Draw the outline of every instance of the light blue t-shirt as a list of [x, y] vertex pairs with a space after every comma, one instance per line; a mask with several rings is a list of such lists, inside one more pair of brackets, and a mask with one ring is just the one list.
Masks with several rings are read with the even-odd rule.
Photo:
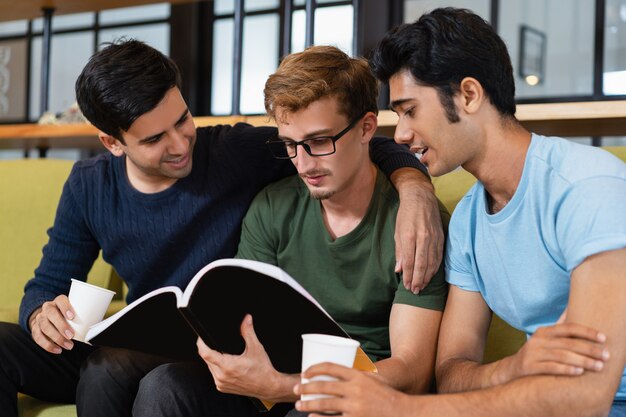
[[[540, 327], [554, 324], [566, 308], [569, 295], [571, 271], [589, 256], [602, 252], [626, 247], [626, 164], [613, 155], [600, 149], [577, 144], [560, 138], [549, 138], [533, 134], [519, 185], [512, 199], [501, 211], [493, 215], [489, 214], [485, 190], [478, 181], [461, 200], [454, 212], [450, 223], [446, 257], [446, 278], [449, 283], [469, 291], [479, 291], [491, 309], [509, 324], [531, 335]], [[615, 398], [626, 399], [626, 373]]]

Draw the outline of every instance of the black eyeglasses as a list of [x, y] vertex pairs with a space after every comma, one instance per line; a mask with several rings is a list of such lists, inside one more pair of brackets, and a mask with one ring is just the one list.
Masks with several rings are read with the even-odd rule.
[[301, 141], [285, 140], [279, 138], [278, 134], [266, 142], [273, 156], [278, 159], [291, 159], [297, 157], [297, 149], [298, 145], [302, 146], [305, 151], [311, 156], [323, 156], [332, 154], [336, 152], [335, 142], [337, 141], [353, 128], [357, 123], [366, 113], [363, 113], [356, 118], [343, 130], [334, 136], [322, 136], [306, 139]]

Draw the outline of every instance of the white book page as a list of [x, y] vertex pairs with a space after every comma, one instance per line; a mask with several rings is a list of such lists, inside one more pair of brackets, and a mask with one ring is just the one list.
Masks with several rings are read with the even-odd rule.
[[197, 283], [204, 275], [209, 270], [221, 266], [230, 266], [244, 268], [258, 272], [285, 283], [294, 289], [314, 304], [325, 314], [334, 321], [334, 320], [314, 298], [293, 278], [287, 273], [280, 268], [273, 265], [262, 262], [252, 260], [229, 258], [225, 258], [212, 262], [200, 270], [194, 277], [188, 285], [185, 291], [179, 299], [178, 307], [183, 307], [187, 306], [191, 294]]
[[99, 334], [121, 317], [139, 305], [145, 300], [162, 293], [170, 292], [175, 294], [177, 300], [180, 300], [183, 294], [179, 288], [174, 286], [169, 286], [157, 289], [139, 298], [121, 310], [102, 321], [91, 326], [90, 327], [86, 335], [85, 340], [88, 341]]

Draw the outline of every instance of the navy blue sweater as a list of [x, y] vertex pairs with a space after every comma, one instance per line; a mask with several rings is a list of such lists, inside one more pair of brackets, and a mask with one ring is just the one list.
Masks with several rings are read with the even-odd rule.
[[[76, 163], [64, 187], [53, 226], [48, 232], [49, 240], [43, 251], [43, 256], [34, 278], [27, 283], [20, 309], [20, 325], [28, 331], [27, 321], [32, 312], [43, 303], [69, 291], [70, 278], [85, 279], [101, 249], [105, 260], [112, 265], [129, 287], [127, 302], [131, 302], [154, 289], [170, 285], [184, 288], [197, 271], [213, 260], [235, 256], [243, 218], [252, 199], [267, 184], [296, 172], [291, 161], [274, 159], [263, 142], [275, 133], [275, 128], [265, 127], [256, 128], [245, 124], [231, 126], [216, 126], [197, 129], [197, 141], [193, 155], [193, 167], [191, 173], [166, 190], [153, 194], [144, 194], [134, 189], [127, 180], [124, 157], [115, 158], [110, 153]], [[424, 168], [411, 153], [389, 140], [377, 139], [371, 145], [372, 160], [388, 175], [396, 168], [404, 166]]]

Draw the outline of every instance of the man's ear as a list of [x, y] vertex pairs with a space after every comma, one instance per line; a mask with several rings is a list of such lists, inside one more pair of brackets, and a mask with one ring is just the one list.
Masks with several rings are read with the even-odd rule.
[[98, 133], [98, 137], [107, 150], [109, 150], [114, 156], [118, 157], [124, 155], [124, 151], [122, 147], [122, 143], [117, 139], [105, 133], [100, 131]]
[[485, 99], [485, 93], [483, 88], [479, 81], [472, 77], [465, 77], [460, 84], [460, 88], [461, 102], [459, 103], [462, 109], [471, 114], [476, 113], [481, 106]]
[[362, 132], [362, 143], [368, 143], [374, 135], [377, 129], [378, 125], [378, 120], [376, 114], [373, 112], [367, 112], [363, 119]]

